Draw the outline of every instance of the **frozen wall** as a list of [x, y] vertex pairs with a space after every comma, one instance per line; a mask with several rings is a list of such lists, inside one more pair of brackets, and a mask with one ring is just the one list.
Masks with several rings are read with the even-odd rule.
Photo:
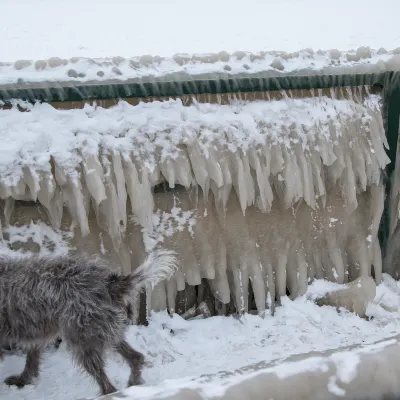
[[[176, 310], [176, 300], [184, 289], [187, 297], [191, 287], [206, 283], [218, 304], [217, 312], [225, 312], [224, 304], [232, 303], [239, 313], [255, 307], [261, 316], [273, 301], [288, 292], [292, 298], [303, 294], [312, 278], [325, 278], [342, 283], [360, 276], [373, 275], [379, 283], [382, 269], [381, 251], [377, 236], [384, 200], [382, 172], [389, 161], [385, 151], [387, 146], [378, 97], [358, 89], [343, 91], [341, 99], [319, 96], [303, 99], [294, 99], [284, 93], [284, 99], [250, 102], [238, 101], [228, 105], [195, 103], [185, 108], [180, 101], [142, 103], [135, 107], [123, 102], [109, 109], [88, 106], [80, 110], [57, 110], [46, 104], [31, 106], [22, 103], [11, 110], [0, 110], [0, 196], [3, 202], [3, 242], [13, 248], [19, 243], [13, 235], [16, 226], [40, 226], [40, 220], [50, 226], [70, 248], [107, 258], [127, 272], [138, 265], [147, 252], [159, 245], [176, 250], [181, 266], [171, 280], [158, 285], [148, 299], [148, 308]], [[24, 245], [36, 252], [48, 242], [33, 235]]]

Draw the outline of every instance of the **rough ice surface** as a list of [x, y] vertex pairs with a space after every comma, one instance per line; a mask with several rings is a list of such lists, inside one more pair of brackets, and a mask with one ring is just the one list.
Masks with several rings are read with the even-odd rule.
[[347, 90], [340, 99], [322, 96], [300, 99], [284, 96], [284, 100], [258, 101], [254, 102], [238, 101], [228, 105], [195, 103], [187, 108], [178, 100], [130, 105], [124, 102], [108, 109], [86, 105], [83, 109], [58, 110], [47, 104], [28, 105], [17, 101], [11, 110], [0, 110], [0, 194], [4, 208], [3, 229], [10, 225], [44, 221], [55, 229], [73, 231], [75, 235], [69, 241], [78, 250], [107, 257], [128, 272], [142, 261], [146, 253], [157, 246], [171, 248], [179, 254], [180, 268], [170, 282], [158, 284], [149, 298], [148, 309], [175, 311], [178, 292], [208, 283], [212, 296], [225, 306], [231, 302], [239, 314], [255, 308], [261, 316], [268, 307], [268, 298], [279, 300], [289, 292], [291, 299], [304, 294], [310, 281], [318, 277], [342, 283], [373, 274], [378, 284], [381, 280], [381, 253], [377, 235], [384, 199], [382, 172], [389, 161], [385, 151], [387, 146], [378, 95], [365, 96], [361, 88]]

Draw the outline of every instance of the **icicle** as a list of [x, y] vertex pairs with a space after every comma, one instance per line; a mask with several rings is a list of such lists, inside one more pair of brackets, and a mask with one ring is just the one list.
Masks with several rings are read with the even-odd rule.
[[177, 283], [175, 278], [173, 275], [167, 282], [167, 302], [168, 308], [170, 315], [174, 314], [176, 305], [175, 306], [175, 301], [177, 293]]
[[362, 144], [363, 143], [358, 143], [357, 145], [353, 145], [352, 150], [352, 160], [355, 172], [358, 177], [358, 180], [360, 185], [360, 189], [365, 192], [367, 185], [367, 177], [365, 165], [365, 161], [363, 155], [363, 151], [361, 150]]
[[10, 197], [6, 199], [4, 209], [5, 225], [8, 227], [10, 224], [11, 216], [13, 212], [15, 204], [15, 202], [14, 198]]
[[270, 150], [271, 158], [271, 174], [275, 176], [283, 170], [285, 163], [284, 159], [282, 155], [282, 150], [280, 145], [278, 144], [273, 144], [271, 147], [271, 152]]
[[114, 184], [110, 178], [111, 177], [107, 177], [105, 185], [106, 194], [106, 198], [97, 206], [95, 206], [96, 215], [99, 227], [100, 227], [108, 233], [112, 241], [115, 251], [119, 252], [118, 251], [122, 242], [120, 230], [120, 222], [119, 203], [118, 198]]
[[262, 166], [254, 148], [249, 151], [249, 162], [251, 166], [256, 172], [257, 183], [260, 197], [258, 204], [259, 208], [264, 212], [269, 212], [271, 209], [273, 198], [273, 194], [272, 189], [269, 182], [269, 168], [266, 166], [263, 170]]
[[336, 238], [336, 233], [329, 229], [326, 233], [326, 237], [329, 255], [329, 257], [333, 265], [334, 270], [332, 270], [335, 281], [340, 284], [344, 283], [345, 268], [343, 262], [340, 248], [338, 246]]
[[346, 166], [345, 175], [343, 178], [343, 184], [342, 182], [343, 188], [343, 196], [345, 200], [346, 204], [350, 211], [354, 211], [357, 207], [356, 186], [355, 177], [354, 175], [352, 163], [348, 154], [345, 158]]
[[207, 164], [205, 158], [200, 149], [198, 144], [194, 139], [193, 143], [187, 144], [187, 149], [192, 168], [198, 185], [200, 186], [204, 194], [208, 194], [209, 180], [207, 168]]
[[239, 200], [240, 206], [244, 216], [247, 207], [249, 195], [248, 190], [248, 185], [246, 179], [247, 178], [245, 168], [242, 160], [238, 153], [232, 153], [229, 158], [230, 158], [232, 171], [233, 183], [235, 190]]
[[44, 206], [46, 210], [53, 228], [58, 229], [60, 228], [62, 216], [63, 208], [62, 196], [60, 195], [60, 191], [58, 188], [58, 196], [55, 198], [56, 195], [57, 185], [53, 176], [51, 173], [42, 173], [40, 181], [40, 189], [37, 195], [39, 202]]
[[151, 295], [151, 310], [156, 312], [167, 309], [167, 299], [166, 286], [165, 282], [159, 282], [153, 289]]
[[11, 187], [12, 197], [16, 200], [26, 200], [24, 201], [31, 200], [31, 198], [30, 193], [26, 195], [26, 185], [23, 179], [21, 177], [14, 186]]
[[303, 149], [299, 145], [296, 148], [296, 154], [300, 171], [302, 185], [303, 191], [303, 197], [306, 203], [313, 209], [315, 208], [315, 196], [311, 167], [307, 161], [305, 157]]
[[372, 263], [374, 267], [375, 279], [376, 284], [379, 285], [382, 281], [382, 255], [379, 240], [376, 239], [373, 245], [373, 256]]
[[86, 183], [88, 189], [97, 206], [104, 200], [106, 199], [106, 193], [105, 188], [103, 182], [104, 177], [103, 173], [103, 169], [98, 158], [92, 155], [87, 156], [82, 164], [83, 166], [83, 170]]
[[266, 295], [264, 279], [264, 275], [262, 269], [262, 267], [257, 257], [257, 259], [250, 260], [251, 264], [250, 265], [250, 279], [252, 286], [253, 291], [256, 305], [258, 313], [263, 318], [265, 314], [266, 300]]
[[39, 177], [35, 170], [32, 169], [28, 167], [23, 167], [23, 171], [24, 181], [27, 185], [30, 191], [32, 201], [36, 202], [38, 193], [40, 189], [39, 178]]
[[67, 176], [64, 172], [60, 165], [58, 164], [56, 160], [54, 160], [54, 170], [55, 178], [59, 186], [63, 187], [63, 186], [67, 185]]
[[301, 296], [305, 294], [307, 290], [308, 284], [308, 265], [305, 258], [304, 250], [301, 248], [298, 249], [297, 256], [298, 280], [298, 295]]
[[[209, 176], [216, 185], [219, 188], [223, 186], [224, 182], [224, 178], [221, 166], [218, 160], [220, 156], [215, 148], [211, 148], [208, 150], [209, 154], [207, 160], [207, 168]], [[222, 151], [221, 149], [218, 151]]]
[[276, 289], [278, 297], [286, 296], [286, 270], [288, 258], [289, 247], [289, 243], [290, 242], [286, 241], [283, 247], [279, 253], [278, 252], [278, 257], [277, 268], [275, 272], [276, 280]]
[[4, 183], [2, 182], [0, 182], [0, 198], [2, 199], [6, 199], [12, 195], [12, 193], [11, 188]]
[[[82, 236], [84, 237], [88, 235], [90, 231], [89, 230], [88, 218], [86, 212], [83, 193], [81, 183], [77, 176], [73, 177], [68, 176], [65, 184], [61, 188], [63, 192], [64, 197], [66, 201], [73, 220], [79, 224]], [[58, 175], [61, 176], [61, 180], [63, 183], [62, 175]], [[57, 174], [56, 177], [57, 180]]]
[[211, 187], [213, 191], [215, 199], [215, 203], [218, 211], [222, 211], [224, 213], [231, 191], [233, 183], [231, 173], [229, 167], [228, 161], [224, 156], [220, 161], [221, 170], [223, 175], [223, 185], [220, 189], [212, 184]]
[[114, 150], [111, 154], [112, 158], [112, 163], [116, 184], [118, 200], [119, 208], [119, 219], [121, 222], [120, 229], [122, 233], [126, 230], [127, 222], [127, 211], [126, 207], [127, 199], [127, 195], [125, 183], [125, 179], [123, 170], [121, 157], [120, 153]]
[[133, 213], [136, 215], [141, 225], [149, 231], [152, 231], [152, 222], [151, 218], [154, 207], [154, 202], [148, 177], [147, 171], [145, 168], [142, 174], [142, 183], [140, 183], [138, 173], [136, 168], [129, 156], [123, 156], [123, 167], [127, 189], [129, 196]]
[[168, 182], [170, 188], [174, 188], [176, 183], [180, 184], [187, 188], [191, 186], [193, 179], [191, 172], [191, 166], [188, 158], [185, 152], [181, 151], [176, 159], [168, 159], [160, 163], [160, 168], [162, 173]]

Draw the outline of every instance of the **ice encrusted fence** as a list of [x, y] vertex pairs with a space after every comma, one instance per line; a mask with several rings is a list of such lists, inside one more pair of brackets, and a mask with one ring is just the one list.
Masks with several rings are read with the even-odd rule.
[[[177, 293], [207, 280], [213, 296], [222, 304], [233, 303], [239, 313], [248, 311], [252, 300], [261, 316], [272, 300], [289, 292], [292, 298], [304, 293], [312, 278], [325, 278], [342, 283], [358, 277], [373, 274], [378, 283], [381, 279], [382, 265], [381, 251], [377, 235], [384, 206], [383, 170], [389, 162], [379, 96], [365, 95], [361, 88], [344, 90], [345, 96], [338, 98], [320, 96], [298, 99], [285, 95], [283, 100], [245, 102], [237, 101], [228, 105], [195, 103], [184, 107], [180, 100], [158, 101], [132, 106], [122, 101], [110, 109], [86, 105], [83, 109], [58, 110], [47, 104], [31, 105], [16, 101], [12, 110], [0, 110], [0, 194], [4, 210], [2, 218], [4, 242], [8, 244], [11, 226], [43, 221], [57, 232], [71, 232], [66, 237], [71, 248], [91, 254], [99, 254], [121, 265], [126, 273], [139, 264], [147, 252], [160, 245], [178, 252], [180, 267], [172, 279], [155, 287], [149, 299], [150, 308], [175, 310]], [[159, 190], [166, 184], [169, 190]]]

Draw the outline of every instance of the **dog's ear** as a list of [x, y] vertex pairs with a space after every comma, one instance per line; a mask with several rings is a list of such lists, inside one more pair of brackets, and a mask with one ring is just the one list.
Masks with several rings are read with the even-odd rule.
[[130, 275], [126, 276], [122, 276], [114, 273], [109, 275], [108, 280], [108, 288], [111, 298], [116, 301], [119, 301], [123, 299], [128, 296], [132, 289], [132, 279]]

